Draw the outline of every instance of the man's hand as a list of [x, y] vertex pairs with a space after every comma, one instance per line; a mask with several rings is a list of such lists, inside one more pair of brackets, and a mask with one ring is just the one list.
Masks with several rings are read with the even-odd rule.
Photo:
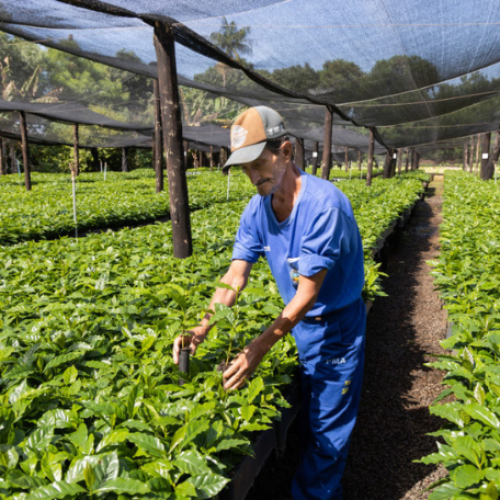
[[224, 385], [224, 389], [227, 390], [237, 389], [243, 386], [247, 380], [253, 373], [261, 361], [266, 351], [262, 349], [258, 342], [254, 341], [244, 349], [226, 370], [223, 375]]
[[178, 337], [174, 340], [173, 351], [173, 360], [175, 364], [179, 364], [179, 357], [182, 346], [186, 347], [190, 347], [190, 354], [194, 354], [198, 345], [203, 342], [205, 338], [207, 333], [207, 329], [202, 326], [198, 326], [186, 332]]

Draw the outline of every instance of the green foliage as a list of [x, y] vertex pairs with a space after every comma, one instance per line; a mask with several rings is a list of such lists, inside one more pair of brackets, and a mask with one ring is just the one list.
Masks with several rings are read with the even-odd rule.
[[[498, 499], [500, 484], [500, 351], [499, 276], [500, 272], [499, 231], [494, 223], [500, 213], [500, 192], [494, 182], [485, 182], [462, 172], [446, 173], [443, 213], [444, 221], [441, 227], [441, 253], [439, 262], [432, 262], [434, 281], [444, 300], [449, 320], [453, 326], [451, 337], [442, 342], [443, 346], [452, 350], [452, 354], [439, 356], [430, 366], [445, 371], [444, 384], [448, 386], [430, 409], [432, 413], [444, 419], [446, 423], [441, 430], [433, 434], [446, 444], [438, 443], [438, 451], [422, 459], [424, 463], [441, 464], [449, 470], [449, 476], [441, 481], [429, 498], [434, 499]], [[453, 396], [452, 402], [441, 403], [442, 399]]]
[[[232, 184], [240, 199], [217, 203], [192, 213], [194, 256], [183, 260], [172, 259], [171, 230], [169, 223], [90, 235], [84, 238], [22, 243], [4, 247], [0, 273], [0, 499], [154, 498], [212, 498], [228, 483], [232, 468], [250, 453], [253, 434], [271, 427], [285, 403], [279, 390], [290, 382], [296, 366], [296, 347], [290, 335], [275, 345], [257, 369], [248, 385], [237, 391], [226, 393], [216, 366], [236, 354], [274, 320], [283, 306], [266, 261], [254, 265], [248, 287], [239, 295], [235, 308], [216, 307], [217, 321], [206, 342], [199, 346], [183, 386], [178, 385], [179, 373], [170, 356], [174, 338], [198, 320], [229, 261], [239, 218], [254, 188], [235, 171]], [[363, 234], [369, 234], [366, 251], [400, 212], [413, 203], [422, 183], [416, 178], [375, 181], [371, 191], [361, 181], [341, 182], [341, 187], [351, 198]], [[193, 178], [192, 195], [199, 183], [200, 203], [206, 205], [217, 190], [216, 173]], [[153, 177], [133, 172], [136, 177], [119, 175], [108, 179], [116, 191], [123, 190], [124, 178], [137, 187]], [[375, 267], [371, 267], [369, 294], [381, 293], [374, 283], [379, 276]], [[490, 415], [470, 406], [469, 413], [495, 425]], [[461, 472], [461, 481], [469, 481], [470, 471]], [[97, 194], [102, 205], [109, 209], [102, 194]], [[54, 175], [44, 179], [53, 188]], [[212, 191], [203, 191], [200, 185], [209, 185]]]

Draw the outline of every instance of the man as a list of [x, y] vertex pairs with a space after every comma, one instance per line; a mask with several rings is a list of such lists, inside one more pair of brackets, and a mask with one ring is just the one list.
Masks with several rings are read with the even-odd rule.
[[[239, 164], [259, 193], [251, 199], [242, 216], [229, 269], [221, 281], [240, 291], [246, 286], [252, 266], [260, 256], [266, 256], [282, 297], [286, 305], [279, 317], [257, 338], [248, 345], [224, 374], [224, 387], [228, 390], [241, 387], [273, 345], [292, 330], [299, 352], [302, 392], [303, 449], [302, 461], [292, 484], [294, 500], [330, 499], [341, 500], [342, 494], [340, 482], [359, 403], [364, 353], [365, 309], [361, 294], [364, 283], [363, 253], [360, 235], [349, 201], [332, 183], [319, 179], [299, 170], [292, 160], [292, 145], [287, 138], [282, 118], [272, 109], [260, 106], [248, 110], [237, 118], [231, 130], [231, 155], [223, 169]], [[191, 333], [191, 353], [204, 340], [209, 330], [210, 314]], [[236, 294], [230, 289], [221, 288], [216, 290], [209, 307], [212, 311], [216, 303], [233, 306]], [[181, 340], [181, 336], [174, 342], [174, 362], [178, 362]]]

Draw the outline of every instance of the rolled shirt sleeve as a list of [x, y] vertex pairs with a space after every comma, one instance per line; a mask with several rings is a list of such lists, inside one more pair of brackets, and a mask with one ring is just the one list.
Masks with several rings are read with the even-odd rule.
[[299, 274], [307, 277], [313, 276], [323, 269], [331, 270], [339, 258], [350, 251], [350, 243], [354, 221], [349, 218], [341, 209], [335, 207], [331, 207], [315, 216], [303, 237], [301, 243], [301, 250], [300, 257], [298, 261], [298, 270]]
[[251, 202], [246, 208], [241, 216], [239, 229], [238, 229], [232, 255], [232, 260], [243, 260], [247, 262], [253, 263], [257, 262], [260, 256], [263, 255], [263, 246], [260, 238], [256, 230], [256, 223], [254, 211]]

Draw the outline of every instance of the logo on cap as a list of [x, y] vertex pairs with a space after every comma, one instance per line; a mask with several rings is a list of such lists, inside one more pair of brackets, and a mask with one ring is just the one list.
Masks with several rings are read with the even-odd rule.
[[231, 149], [237, 149], [244, 144], [248, 134], [248, 131], [244, 128], [238, 125], [234, 125], [231, 130]]

